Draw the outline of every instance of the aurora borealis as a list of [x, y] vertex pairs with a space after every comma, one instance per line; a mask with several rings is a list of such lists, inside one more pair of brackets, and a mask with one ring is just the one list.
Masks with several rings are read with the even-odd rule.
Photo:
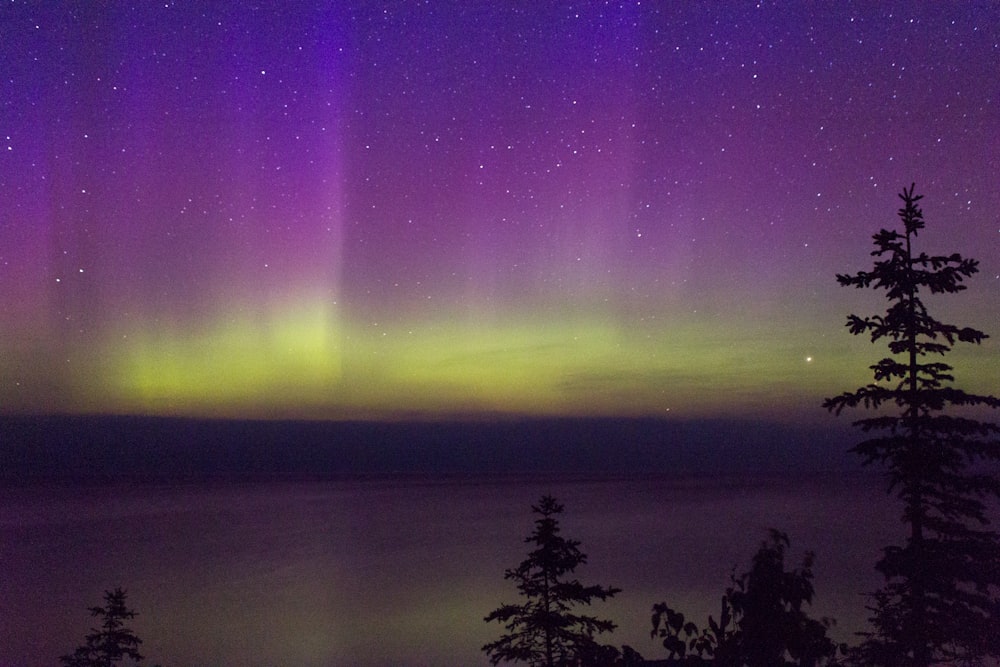
[[843, 328], [846, 314], [877, 312], [878, 297], [838, 287], [834, 275], [868, 267], [871, 233], [894, 223], [900, 187], [916, 182], [929, 227], [920, 239], [929, 252], [958, 252], [981, 260], [981, 271], [961, 296], [928, 303], [944, 316], [994, 335], [982, 347], [956, 352], [957, 379], [969, 389], [995, 393], [1000, 366], [1000, 7], [994, 2], [933, 3], [309, 2], [291, 3], [4, 3], [0, 20], [0, 412], [82, 412], [234, 417], [389, 418], [488, 414], [823, 417], [820, 399], [868, 381], [866, 366], [884, 353]]

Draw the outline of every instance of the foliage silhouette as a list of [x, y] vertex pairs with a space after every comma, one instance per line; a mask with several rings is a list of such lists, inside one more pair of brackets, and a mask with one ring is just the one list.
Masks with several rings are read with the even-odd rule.
[[524, 541], [535, 546], [517, 568], [505, 570], [505, 579], [516, 581], [518, 590], [526, 600], [520, 604], [504, 604], [485, 617], [485, 622], [503, 622], [508, 633], [481, 648], [495, 665], [503, 661], [523, 662], [533, 666], [552, 667], [570, 665], [608, 665], [617, 662], [619, 655], [617, 648], [599, 644], [593, 637], [598, 634], [613, 631], [616, 626], [613, 622], [571, 612], [576, 605], [589, 605], [594, 600], [605, 600], [615, 595], [620, 589], [595, 585], [586, 587], [577, 580], [564, 578], [588, 559], [579, 549], [581, 542], [561, 537], [558, 517], [565, 508], [554, 498], [546, 494], [532, 510], [538, 515], [534, 530]]
[[92, 629], [86, 637], [86, 643], [76, 649], [73, 653], [60, 657], [60, 662], [68, 667], [111, 667], [127, 657], [139, 664], [144, 658], [137, 649], [142, 642], [125, 623], [136, 616], [136, 612], [126, 607], [126, 591], [118, 587], [114, 591], [105, 591], [105, 607], [89, 607], [91, 615], [101, 619], [100, 627]]
[[722, 597], [719, 621], [709, 615], [707, 628], [702, 629], [665, 603], [654, 604], [651, 636], [660, 638], [668, 652], [669, 665], [714, 665], [722, 667], [772, 667], [788, 665], [810, 666], [833, 663], [838, 648], [826, 633], [833, 621], [811, 619], [802, 607], [811, 604], [814, 595], [812, 567], [815, 555], [807, 552], [800, 568], [785, 571], [785, 551], [791, 545], [785, 533], [772, 529], [752, 560], [751, 569], [740, 576], [731, 575], [731, 583]]
[[953, 387], [952, 366], [930, 358], [947, 354], [957, 342], [978, 344], [988, 336], [975, 329], [941, 322], [929, 314], [920, 294], [953, 294], [965, 289], [964, 280], [978, 271], [977, 261], [959, 255], [935, 256], [915, 252], [912, 245], [925, 223], [913, 186], [899, 194], [904, 206], [898, 212], [904, 231], [881, 229], [874, 237], [874, 269], [836, 277], [840, 285], [884, 291], [889, 304], [885, 314], [866, 317], [848, 315], [847, 325], [853, 335], [869, 334], [872, 342], [886, 341], [890, 355], [871, 366], [875, 382], [824, 401], [824, 407], [838, 414], [845, 408], [865, 407], [878, 413], [854, 424], [873, 436], [852, 448], [867, 463], [886, 467], [889, 491], [903, 501], [902, 519], [909, 529], [904, 546], [887, 546], [876, 566], [887, 583], [872, 595], [873, 631], [867, 634], [855, 657], [864, 664], [924, 667], [928, 665], [974, 661], [985, 655], [1000, 656], [1000, 608], [996, 594], [1000, 585], [1000, 540], [989, 530], [984, 500], [1000, 496], [1000, 481], [983, 466], [1000, 459], [997, 425], [964, 416], [942, 413], [948, 408], [1000, 407], [997, 397], [976, 395]]

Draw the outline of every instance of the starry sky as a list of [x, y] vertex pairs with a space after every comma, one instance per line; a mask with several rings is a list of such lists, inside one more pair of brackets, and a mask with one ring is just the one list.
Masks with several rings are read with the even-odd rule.
[[[864, 384], [883, 350], [848, 335], [845, 315], [879, 312], [879, 295], [838, 287], [834, 275], [870, 267], [871, 234], [895, 223], [899, 189], [915, 181], [928, 223], [920, 249], [978, 257], [982, 269], [962, 295], [928, 302], [938, 315], [1000, 336], [1000, 7], [995, 1], [933, 3], [571, 2], [281, 2], [3, 3], [0, 16], [0, 412], [88, 412], [250, 418], [386, 418], [470, 415], [759, 416], [783, 420], [824, 420], [821, 398]], [[994, 339], [951, 358], [964, 388], [993, 393], [1000, 374], [1000, 348]]]

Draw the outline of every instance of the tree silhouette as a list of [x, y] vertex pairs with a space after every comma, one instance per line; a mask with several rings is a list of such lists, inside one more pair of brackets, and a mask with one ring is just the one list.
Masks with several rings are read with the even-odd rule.
[[826, 635], [832, 621], [811, 619], [803, 608], [811, 603], [814, 595], [812, 567], [815, 555], [806, 552], [801, 568], [785, 571], [785, 552], [790, 543], [785, 533], [772, 529], [753, 558], [750, 570], [739, 577], [731, 574], [731, 584], [722, 596], [719, 621], [709, 616], [707, 628], [702, 629], [665, 603], [654, 604], [651, 635], [662, 639], [672, 665], [715, 665], [721, 667], [774, 667], [788, 665], [812, 666], [831, 663], [838, 648]]
[[90, 615], [101, 619], [100, 627], [92, 629], [86, 637], [86, 643], [76, 649], [74, 653], [60, 657], [60, 662], [69, 667], [112, 667], [127, 657], [139, 664], [144, 658], [137, 649], [142, 642], [124, 623], [136, 616], [136, 612], [127, 608], [125, 602], [127, 592], [120, 588], [114, 590], [105, 592], [105, 607], [89, 607]]
[[978, 271], [977, 261], [958, 255], [934, 256], [913, 251], [913, 242], [926, 224], [912, 185], [900, 193], [903, 231], [881, 229], [874, 237], [874, 270], [836, 276], [840, 285], [884, 291], [889, 304], [885, 314], [868, 317], [849, 315], [847, 325], [853, 335], [869, 334], [872, 342], [886, 341], [890, 355], [872, 366], [875, 382], [824, 401], [824, 407], [836, 413], [860, 406], [879, 412], [854, 424], [872, 436], [852, 448], [868, 464], [881, 464], [887, 469], [888, 489], [904, 502], [902, 519], [909, 529], [904, 546], [886, 546], [876, 567], [886, 578], [885, 586], [873, 594], [873, 627], [860, 648], [859, 659], [868, 664], [917, 666], [974, 660], [983, 655], [1000, 655], [1000, 617], [997, 594], [1000, 583], [1000, 540], [987, 526], [985, 499], [1000, 496], [1000, 482], [980, 464], [1000, 459], [996, 425], [971, 418], [973, 411], [944, 415], [946, 408], [1000, 407], [997, 397], [971, 394], [953, 387], [952, 366], [930, 358], [947, 354], [956, 342], [979, 344], [987, 335], [975, 329], [940, 322], [929, 314], [920, 294], [953, 294], [965, 289], [964, 280]]
[[524, 541], [535, 546], [518, 568], [506, 570], [504, 578], [516, 581], [519, 592], [527, 600], [521, 604], [505, 604], [491, 612], [484, 621], [504, 623], [508, 634], [482, 648], [494, 666], [502, 661], [523, 662], [533, 666], [560, 667], [567, 665], [612, 665], [619, 656], [616, 648], [599, 644], [593, 637], [597, 634], [613, 631], [616, 625], [610, 621], [571, 612], [576, 605], [589, 605], [593, 599], [604, 600], [621, 591], [613, 587], [585, 586], [576, 580], [564, 579], [588, 559], [579, 549], [580, 542], [562, 537], [557, 517], [565, 508], [548, 494], [531, 510], [540, 516], [535, 521], [535, 529]]

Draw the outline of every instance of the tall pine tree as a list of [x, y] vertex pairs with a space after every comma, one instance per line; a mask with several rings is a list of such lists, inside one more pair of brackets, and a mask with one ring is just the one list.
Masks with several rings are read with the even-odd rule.
[[997, 397], [971, 394], [953, 386], [952, 367], [938, 359], [959, 343], [980, 343], [988, 336], [979, 330], [941, 322], [928, 313], [922, 294], [952, 294], [965, 290], [964, 280], [978, 272], [978, 262], [955, 254], [935, 257], [912, 248], [925, 223], [913, 185], [900, 193], [902, 231], [882, 229], [874, 237], [874, 269], [836, 277], [840, 285], [884, 291], [889, 304], [885, 314], [866, 317], [849, 315], [847, 325], [853, 335], [869, 335], [872, 342], [885, 341], [891, 354], [871, 367], [875, 382], [825, 401], [823, 406], [838, 414], [845, 408], [865, 407], [876, 414], [854, 422], [869, 437], [852, 449], [868, 464], [881, 464], [887, 471], [889, 491], [903, 502], [902, 519], [909, 531], [903, 545], [885, 547], [876, 567], [887, 583], [873, 594], [873, 630], [866, 635], [857, 657], [865, 664], [924, 667], [938, 664], [971, 663], [984, 656], [1000, 656], [1000, 539], [988, 526], [986, 502], [1000, 496], [1000, 482], [994, 472], [1000, 456], [999, 427], [973, 418], [980, 407], [1000, 408]]
[[86, 637], [86, 643], [76, 649], [74, 653], [59, 657], [61, 663], [67, 667], [113, 667], [124, 660], [133, 661], [139, 665], [144, 658], [138, 649], [142, 642], [125, 623], [138, 614], [126, 606], [126, 591], [117, 587], [115, 591], [105, 591], [105, 607], [89, 607], [90, 615], [100, 619], [100, 627], [92, 629]]
[[613, 665], [619, 655], [616, 648], [599, 644], [594, 638], [596, 634], [613, 631], [616, 626], [613, 622], [573, 612], [573, 607], [590, 604], [595, 599], [604, 600], [618, 593], [620, 589], [595, 585], [587, 586], [567, 577], [580, 565], [586, 563], [586, 555], [579, 550], [580, 542], [561, 536], [558, 518], [565, 508], [551, 496], [544, 496], [533, 511], [540, 516], [535, 522], [535, 530], [524, 540], [535, 547], [518, 567], [505, 571], [505, 578], [516, 581], [519, 592], [526, 600], [520, 604], [505, 604], [490, 613], [484, 621], [503, 623], [509, 633], [483, 647], [493, 665], [503, 662], [521, 662], [538, 667], [567, 667], [571, 665]]

